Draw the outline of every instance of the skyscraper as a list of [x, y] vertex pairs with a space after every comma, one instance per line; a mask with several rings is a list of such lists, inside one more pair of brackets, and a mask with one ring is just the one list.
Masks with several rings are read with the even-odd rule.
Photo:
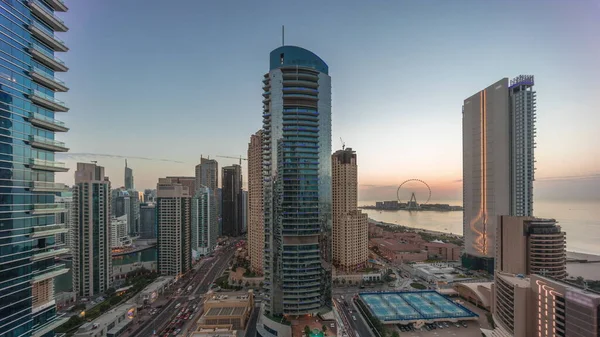
[[192, 249], [200, 255], [207, 255], [214, 251], [217, 243], [218, 231], [218, 226], [216, 210], [216, 200], [213, 192], [208, 187], [202, 186], [196, 191], [195, 195], [192, 199], [192, 204], [191, 208], [192, 216]]
[[127, 214], [127, 223], [128, 235], [133, 237], [139, 235], [140, 227], [140, 208], [139, 193], [134, 190], [124, 190], [123, 188], [113, 189], [111, 193], [112, 197], [111, 205], [115, 209], [111, 211], [113, 217], [120, 217]]
[[65, 123], [55, 118], [55, 114], [69, 110], [66, 104], [55, 97], [55, 93], [68, 91], [66, 84], [57, 78], [56, 73], [68, 71], [68, 67], [54, 53], [68, 51], [68, 47], [55, 34], [69, 29], [56, 13], [68, 11], [62, 0], [43, 1], [0, 1], [2, 56], [3, 60], [0, 73], [0, 126], [3, 130], [0, 151], [3, 163], [0, 168], [0, 188], [3, 194], [0, 224], [3, 234], [0, 241], [2, 261], [0, 272], [0, 336], [12, 337], [51, 336], [54, 328], [65, 322], [66, 318], [57, 316], [54, 301], [54, 278], [69, 271], [62, 263], [57, 262], [54, 258], [65, 247], [55, 242], [55, 235], [67, 231], [63, 224], [56, 223], [55, 213], [65, 212], [64, 205], [55, 203], [54, 194], [68, 189], [65, 185], [55, 182], [55, 172], [68, 172], [64, 163], [55, 161], [55, 153], [68, 151], [65, 144], [56, 140], [56, 133], [69, 131]]
[[236, 164], [222, 168], [222, 222], [222, 235], [237, 237], [242, 233], [242, 209], [243, 205], [242, 198], [242, 179], [241, 166]]
[[69, 253], [73, 253], [72, 246], [72, 240], [73, 236], [72, 229], [72, 213], [73, 203], [72, 192], [62, 192], [60, 196], [55, 196], [55, 203], [64, 205], [65, 209], [65, 213], [57, 213], [55, 223], [64, 225], [68, 232], [63, 232], [56, 234], [56, 244], [64, 244], [66, 248], [70, 249]]
[[133, 173], [132, 169], [128, 167], [127, 162], [127, 160], [125, 160], [124, 179], [125, 190], [133, 190], [134, 188], [134, 180]]
[[256, 134], [252, 135], [248, 147], [248, 231], [248, 246], [251, 268], [255, 273], [262, 274], [263, 267], [264, 245], [264, 212], [262, 162], [262, 148], [263, 144], [262, 131], [259, 130]]
[[196, 178], [192, 176], [167, 176], [166, 178], [171, 180], [171, 181], [175, 183], [179, 183], [187, 187], [191, 197], [193, 197], [196, 191], [199, 187], [196, 183]]
[[140, 205], [140, 239], [156, 239], [156, 209], [154, 203], [144, 203]]
[[218, 162], [215, 160], [201, 157], [200, 164], [196, 165], [195, 172], [196, 186], [205, 186], [209, 188], [214, 192], [219, 187], [218, 174]]
[[157, 220], [158, 270], [161, 275], [181, 276], [191, 268], [191, 196], [189, 192], [189, 187], [168, 178], [160, 178], [157, 185], [157, 201], [156, 208]]
[[533, 76], [520, 76], [510, 81], [504, 78], [465, 100], [463, 107], [463, 195], [464, 203], [463, 230], [465, 242], [464, 266], [492, 271], [494, 266], [496, 221], [498, 215], [531, 216], [533, 203], [535, 112], [535, 94], [533, 90], [534, 80]]
[[357, 207], [358, 178], [356, 153], [350, 147], [336, 152], [332, 155], [332, 184], [333, 200], [332, 255], [333, 264], [340, 270], [347, 271], [353, 271], [365, 266], [368, 258], [368, 219], [367, 214], [362, 213]]
[[127, 231], [127, 215], [124, 215], [120, 217], [114, 217], [110, 219], [111, 225], [111, 242], [110, 244], [111, 248], [115, 248], [122, 247], [125, 240], [130, 240]]
[[270, 68], [263, 80], [263, 177], [265, 242], [264, 273], [268, 297], [265, 308], [267, 314], [277, 316], [287, 314], [293, 315], [314, 314], [324, 308], [331, 307], [331, 161], [331, 82], [327, 64], [311, 51], [295, 46], [282, 46], [270, 52]]
[[500, 216], [497, 222], [497, 232], [496, 236], [497, 246], [495, 262], [496, 266], [495, 270], [515, 274], [521, 274], [525, 275], [536, 274], [562, 279], [566, 277], [566, 235], [556, 223], [555, 219], [543, 219], [532, 217]]
[[77, 163], [77, 170], [75, 174], [75, 187], [73, 193], [73, 223], [74, 229], [73, 276], [73, 288], [78, 297], [91, 297], [99, 295], [106, 291], [111, 286], [112, 276], [110, 196], [111, 197], [110, 181], [104, 174], [104, 168], [92, 163]]
[[200, 164], [196, 165], [195, 170], [196, 187], [204, 186], [207, 187], [212, 191], [215, 198], [216, 205], [216, 209], [218, 232], [219, 237], [222, 232], [220, 219], [221, 215], [221, 203], [222, 201], [219, 192], [219, 175], [218, 162], [213, 159], [205, 158], [201, 157]]

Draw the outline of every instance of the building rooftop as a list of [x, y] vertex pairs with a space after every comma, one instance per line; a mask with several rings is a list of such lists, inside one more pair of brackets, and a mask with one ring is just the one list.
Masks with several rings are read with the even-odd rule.
[[159, 276], [154, 282], [147, 286], [142, 290], [142, 293], [153, 292], [158, 290], [165, 286], [167, 284], [173, 281], [174, 277], [170, 276]]
[[379, 247], [390, 250], [394, 252], [411, 252], [422, 251], [417, 245], [411, 244], [407, 244], [401, 243], [394, 239], [374, 238], [370, 239], [370, 243]]
[[98, 333], [98, 330], [104, 328], [108, 325], [116, 321], [120, 317], [124, 315], [128, 315], [125, 320], [119, 323], [121, 327], [130, 323], [135, 314], [136, 304], [126, 303], [115, 308], [105, 313], [93, 321], [83, 324], [77, 331], [75, 335], [79, 337], [88, 336], [93, 336]]
[[497, 272], [495, 276], [500, 278], [504, 281], [515, 286], [526, 288], [530, 287], [530, 281], [529, 277], [519, 274], [518, 275], [500, 272]]
[[243, 315], [247, 308], [243, 307], [213, 307], [208, 310], [205, 314], [205, 316], [238, 316]]

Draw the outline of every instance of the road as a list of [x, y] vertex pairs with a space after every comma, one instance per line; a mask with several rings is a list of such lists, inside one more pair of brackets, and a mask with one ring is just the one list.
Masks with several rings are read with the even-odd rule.
[[[196, 316], [202, 312], [201, 303], [202, 297], [208, 290], [211, 284], [223, 271], [228, 266], [228, 262], [232, 257], [236, 249], [221, 249], [213, 259], [209, 258], [200, 265], [195, 266], [192, 270], [176, 283], [173, 287], [182, 289], [181, 293], [172, 295], [168, 303], [147, 323], [143, 329], [132, 335], [134, 337], [145, 337], [152, 336], [155, 332], [159, 335], [163, 335], [165, 330], [172, 332], [178, 325], [180, 329], [188, 329], [194, 325], [197, 318]], [[196, 311], [190, 310], [190, 319], [184, 320], [176, 317], [193, 305], [196, 305]], [[190, 293], [185, 290], [190, 286], [197, 286]], [[196, 297], [193, 301], [189, 301], [190, 296]]]
[[260, 308], [259, 306], [255, 306], [253, 312], [248, 321], [245, 337], [255, 337], [256, 335], [256, 327], [258, 316], [260, 312]]
[[[342, 319], [347, 328], [351, 328], [347, 332], [349, 337], [369, 337], [373, 335], [370, 329], [360, 317], [360, 313], [357, 313], [355, 309], [352, 304], [352, 298], [344, 296], [345, 300], [341, 300], [341, 295], [339, 296], [335, 295], [334, 300], [335, 304]], [[356, 317], [356, 321], [351, 317]]]

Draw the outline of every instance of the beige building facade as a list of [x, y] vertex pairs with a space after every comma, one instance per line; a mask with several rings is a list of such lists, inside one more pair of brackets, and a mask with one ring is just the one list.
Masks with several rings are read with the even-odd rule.
[[263, 270], [264, 242], [265, 237], [264, 228], [264, 213], [263, 190], [262, 161], [262, 131], [258, 131], [257, 133], [252, 135], [248, 147], [248, 228], [248, 244], [251, 268], [256, 274], [262, 274]]
[[[112, 285], [111, 226], [111, 184], [108, 178], [104, 174], [104, 168], [92, 163], [77, 163], [77, 170], [75, 174], [75, 187], [73, 191], [73, 206], [72, 217], [74, 239], [73, 240], [73, 270], [72, 274], [73, 288], [78, 297], [92, 297], [103, 293]], [[33, 289], [34, 297], [40, 298], [41, 292]]]
[[199, 324], [199, 329], [206, 328], [210, 328], [215, 326], [224, 325], [230, 326], [230, 330], [244, 330], [250, 317], [254, 308], [254, 292], [251, 290], [247, 292], [221, 293], [209, 294], [204, 304], [204, 313], [198, 322]]
[[332, 240], [332, 259], [335, 266], [339, 269], [346, 271], [353, 271], [361, 268], [366, 264], [368, 257], [368, 216], [357, 209], [358, 180], [357, 175], [357, 155], [350, 147], [336, 152], [332, 155], [332, 201], [333, 217]]
[[496, 237], [498, 245], [496, 252], [496, 270], [508, 273], [525, 275], [538, 274], [560, 279], [566, 278], [566, 235], [553, 219], [543, 219], [532, 217], [498, 216]]
[[158, 251], [158, 270], [161, 275], [179, 277], [191, 268], [191, 195], [188, 186], [168, 178], [159, 178], [157, 186], [157, 225], [158, 231], [157, 235]]
[[504, 331], [515, 337], [528, 337], [532, 336], [541, 337], [598, 337], [600, 325], [600, 294], [563, 281], [539, 275], [524, 276], [501, 272], [496, 272], [495, 282], [492, 288], [493, 296], [492, 311], [495, 322], [499, 330]]

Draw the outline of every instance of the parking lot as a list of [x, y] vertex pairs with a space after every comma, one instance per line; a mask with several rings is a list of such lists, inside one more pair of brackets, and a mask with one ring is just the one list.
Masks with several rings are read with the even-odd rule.
[[[400, 336], [404, 337], [406, 336], [417, 337], [425, 336], [429, 337], [434, 336], [447, 336], [470, 337], [481, 337], [481, 330], [476, 322], [468, 322], [466, 327], [463, 325], [457, 327], [453, 324], [444, 325], [441, 329], [438, 324], [435, 329], [428, 329], [424, 327], [416, 330], [408, 331], [404, 331], [400, 330]], [[429, 325], [430, 327], [433, 325]]]

